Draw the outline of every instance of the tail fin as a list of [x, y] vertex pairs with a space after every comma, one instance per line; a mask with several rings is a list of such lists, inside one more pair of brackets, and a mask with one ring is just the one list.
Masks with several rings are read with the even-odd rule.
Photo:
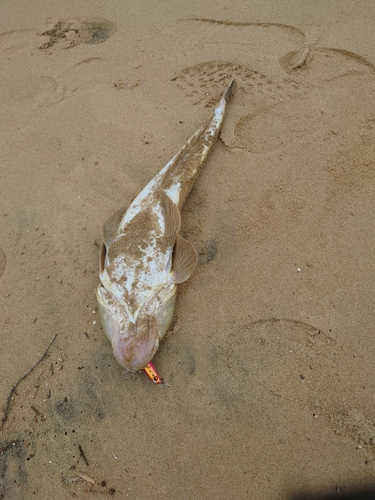
[[233, 95], [235, 87], [235, 81], [236, 80], [232, 79], [227, 88], [223, 96], [226, 100], [230, 98]]
[[219, 102], [212, 112], [210, 119], [205, 121], [195, 134], [191, 137], [170, 162], [161, 171], [158, 175], [160, 180], [160, 187], [165, 190], [170, 198], [180, 210], [197, 177], [210, 151], [213, 147], [219, 135], [224, 117], [227, 100], [232, 94], [235, 87], [234, 80], [231, 80]]

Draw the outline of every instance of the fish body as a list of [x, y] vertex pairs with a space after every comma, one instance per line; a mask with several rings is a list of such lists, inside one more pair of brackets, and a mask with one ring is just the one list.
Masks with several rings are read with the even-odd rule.
[[107, 337], [111, 341], [115, 358], [126, 370], [136, 372], [145, 368], [152, 359], [171, 322], [175, 304], [177, 285], [188, 279], [197, 264], [197, 255], [192, 245], [179, 235], [181, 217], [180, 210], [195, 181], [204, 162], [218, 137], [223, 120], [227, 101], [234, 89], [233, 79], [215, 108], [209, 121], [203, 124], [180, 150], [146, 186], [127, 209], [123, 207], [112, 215], [103, 225], [102, 234], [103, 243], [100, 258], [100, 283], [97, 289], [98, 310], [101, 323]]

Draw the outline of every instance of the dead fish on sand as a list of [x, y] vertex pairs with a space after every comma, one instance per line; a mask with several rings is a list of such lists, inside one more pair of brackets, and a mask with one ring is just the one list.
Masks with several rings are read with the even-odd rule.
[[233, 91], [234, 85], [233, 79], [215, 108], [211, 117], [186, 143], [181, 149], [147, 185], [129, 206], [116, 211], [105, 223], [102, 229], [103, 243], [100, 258], [100, 284], [97, 290], [98, 310], [101, 323], [107, 337], [111, 341], [115, 358], [127, 371], [136, 372], [144, 370], [155, 383], [162, 382], [151, 362], [171, 322], [175, 304], [177, 285], [190, 277], [197, 263], [197, 255], [192, 245], [179, 235], [181, 218], [180, 211], [197, 177], [204, 162], [217, 139], [222, 125], [227, 101]]

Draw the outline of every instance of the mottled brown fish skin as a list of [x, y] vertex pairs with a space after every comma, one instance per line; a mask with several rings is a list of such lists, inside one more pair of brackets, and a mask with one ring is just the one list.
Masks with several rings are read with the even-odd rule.
[[177, 285], [190, 277], [197, 263], [197, 255], [192, 245], [179, 235], [181, 219], [180, 210], [188, 195], [208, 155], [218, 138], [224, 117], [227, 100], [235, 88], [232, 80], [213, 112], [211, 118], [198, 129], [175, 156], [146, 186], [127, 209], [123, 207], [113, 214], [105, 223], [102, 230], [103, 244], [100, 256], [100, 276], [101, 282], [97, 289], [98, 309], [101, 324], [112, 345], [115, 358], [122, 367], [129, 371], [142, 371], [153, 358], [172, 320], [176, 297]]

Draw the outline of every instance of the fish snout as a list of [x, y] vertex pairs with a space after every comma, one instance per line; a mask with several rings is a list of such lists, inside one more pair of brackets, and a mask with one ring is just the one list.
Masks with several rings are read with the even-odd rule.
[[176, 287], [168, 284], [163, 293], [155, 293], [140, 311], [135, 320], [131, 319], [123, 306], [112, 293], [108, 291], [100, 284], [97, 290], [98, 308], [100, 321], [106, 336], [111, 342], [115, 358], [120, 365], [128, 371], [137, 372], [143, 370], [148, 363], [152, 360], [168, 328], [172, 318], [176, 295]]
[[128, 371], [134, 372], [138, 372], [144, 369], [147, 364], [152, 360], [159, 346], [159, 342], [158, 333], [159, 329], [156, 324], [155, 318], [150, 317], [147, 322], [132, 324], [127, 325], [124, 331], [118, 333], [112, 336], [112, 345], [115, 358], [120, 365]]

